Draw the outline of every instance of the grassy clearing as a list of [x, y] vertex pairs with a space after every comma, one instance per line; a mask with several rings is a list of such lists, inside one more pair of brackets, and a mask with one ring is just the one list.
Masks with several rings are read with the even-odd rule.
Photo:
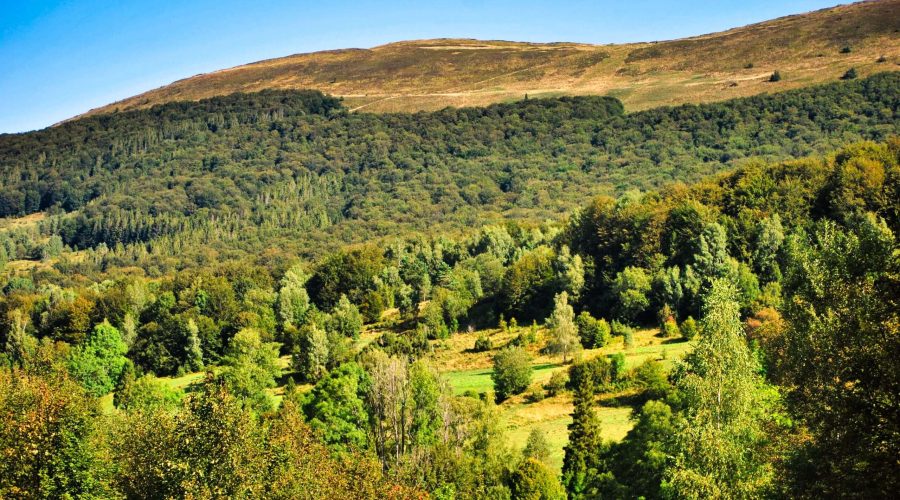
[[[456, 395], [471, 391], [482, 393], [493, 389], [491, 356], [522, 330], [506, 331], [494, 330], [457, 335], [435, 343], [435, 351], [432, 357], [434, 364], [442, 371]], [[551, 448], [551, 463], [557, 470], [561, 468], [573, 407], [571, 394], [565, 393], [535, 402], [528, 402], [523, 394], [512, 397], [498, 406], [507, 430], [510, 446], [518, 450], [523, 448], [531, 431], [537, 428], [547, 439]], [[626, 368], [631, 369], [649, 359], [660, 361], [670, 367], [692, 349], [692, 343], [681, 340], [660, 338], [656, 329], [646, 329], [635, 332], [635, 346], [626, 350], [622, 338], [613, 338], [609, 345], [599, 349], [584, 350], [580, 355], [587, 359], [619, 353], [625, 354]], [[604, 435], [609, 440], [621, 440], [633, 426], [631, 420], [632, 408], [628, 406], [605, 406], [601, 403], [596, 410], [601, 421]], [[538, 332], [539, 341], [528, 348], [534, 357], [531, 389], [535, 389], [548, 381], [554, 372], [567, 369], [559, 357], [549, 357], [540, 353], [539, 346], [544, 344], [545, 330]], [[476, 353], [471, 350], [477, 337], [482, 334], [489, 335], [495, 347], [491, 352]], [[609, 404], [614, 404], [615, 398], [602, 398]]]

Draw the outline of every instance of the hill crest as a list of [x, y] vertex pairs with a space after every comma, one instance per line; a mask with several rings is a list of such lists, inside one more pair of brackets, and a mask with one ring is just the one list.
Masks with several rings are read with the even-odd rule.
[[[631, 110], [686, 103], [699, 103], [802, 87], [837, 79], [852, 66], [861, 77], [900, 65], [900, 0], [885, 0], [854, 3], [776, 19], [720, 32], [667, 41], [600, 45], [563, 42], [545, 43], [447, 38], [401, 41], [368, 48], [346, 48], [278, 57], [198, 75], [89, 111], [87, 115], [142, 108], [173, 101], [187, 101], [240, 92], [253, 92], [265, 89], [314, 89], [343, 98], [349, 109], [379, 112], [433, 110], [448, 106], [470, 106], [517, 100], [526, 96], [545, 96], [599, 94], [616, 96]], [[779, 83], [767, 81], [775, 69], [783, 76]]]

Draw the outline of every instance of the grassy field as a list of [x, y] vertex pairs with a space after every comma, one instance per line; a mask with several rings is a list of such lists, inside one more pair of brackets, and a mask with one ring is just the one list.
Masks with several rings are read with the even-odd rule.
[[[665, 105], [705, 102], [785, 90], [836, 80], [852, 65], [861, 77], [895, 68], [900, 56], [900, 39], [896, 35], [896, 15], [900, 0], [888, 0], [848, 5], [777, 19], [713, 34], [668, 41], [611, 45], [564, 43], [543, 44], [461, 39], [442, 39], [399, 42], [368, 49], [335, 50], [281, 57], [191, 77], [86, 113], [91, 114], [148, 107], [165, 102], [194, 100], [237, 92], [252, 92], [268, 89], [317, 89], [343, 98], [351, 110], [378, 112], [403, 112], [480, 105], [521, 99], [525, 96], [607, 94], [619, 97], [630, 111]], [[784, 78], [775, 84], [767, 81], [776, 68]], [[853, 46], [850, 52], [841, 51], [845, 46]], [[883, 55], [885, 62], [875, 62]]]
[[[567, 426], [571, 423], [572, 403], [571, 394], [565, 393], [535, 402], [528, 402], [523, 394], [512, 397], [498, 406], [512, 446], [519, 450], [523, 448], [531, 431], [536, 428], [546, 437], [551, 447], [551, 461], [555, 468], [561, 468], [564, 448], [568, 439]], [[434, 364], [440, 368], [456, 394], [472, 391], [480, 393], [492, 390], [491, 352], [479, 353], [471, 352], [475, 340], [481, 333], [455, 335], [449, 339], [435, 343]], [[622, 352], [625, 356], [625, 365], [628, 370], [651, 358], [669, 366], [689, 352], [693, 345], [680, 339], [665, 339], [658, 337], [655, 328], [636, 331], [634, 347], [626, 349], [622, 338], [613, 338], [610, 344], [600, 349], [585, 350], [580, 354], [584, 359]], [[601, 406], [597, 407], [605, 438], [612, 440], [621, 440], [632, 427], [631, 417], [632, 408], [628, 406]], [[540, 353], [538, 347], [544, 343], [539, 341], [529, 348], [534, 358], [531, 390], [547, 382], [554, 372], [567, 369], [559, 357], [549, 357]], [[507, 332], [496, 330], [487, 331], [495, 347], [494, 352], [516, 336], [519, 331]], [[538, 337], [544, 336], [545, 332], [538, 331]]]

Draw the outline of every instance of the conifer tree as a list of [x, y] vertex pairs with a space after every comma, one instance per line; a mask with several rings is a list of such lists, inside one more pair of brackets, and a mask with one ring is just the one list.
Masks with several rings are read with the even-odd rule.
[[573, 422], [568, 426], [569, 434], [569, 442], [566, 446], [562, 474], [563, 483], [570, 499], [593, 498], [595, 494], [599, 471], [605, 470], [600, 458], [605, 454], [606, 446], [601, 435], [601, 423], [593, 408], [594, 396], [594, 383], [592, 377], [578, 377], [578, 384], [575, 388], [574, 401]]

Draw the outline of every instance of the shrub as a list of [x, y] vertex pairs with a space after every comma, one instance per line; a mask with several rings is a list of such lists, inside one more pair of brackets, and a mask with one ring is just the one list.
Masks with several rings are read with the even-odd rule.
[[529, 457], [513, 472], [510, 479], [511, 498], [534, 499], [561, 500], [566, 498], [565, 492], [560, 484], [556, 474], [546, 465], [539, 461]]
[[522, 347], [506, 347], [493, 357], [494, 369], [492, 375], [497, 401], [502, 401], [513, 395], [523, 392], [530, 385], [532, 374], [531, 357]]
[[698, 326], [695, 320], [690, 315], [682, 323], [680, 330], [682, 334], [686, 339], [690, 340], [694, 338], [698, 332]]
[[545, 463], [549, 460], [551, 451], [550, 446], [546, 438], [545, 433], [535, 427], [530, 433], [523, 451], [523, 458], [528, 459], [533, 459], [543, 463]]
[[548, 396], [553, 397], [565, 390], [566, 385], [568, 382], [568, 376], [564, 370], [561, 370], [554, 372], [549, 381], [543, 386], [546, 391]]
[[841, 80], [851, 80], [857, 78], [857, 73], [855, 69], [856, 68], [850, 68], [842, 75]]
[[674, 319], [669, 319], [663, 324], [662, 331], [663, 336], [669, 338], [678, 337], [681, 333], [677, 324]]
[[612, 335], [617, 336], [622, 336], [626, 348], [633, 347], [634, 343], [634, 329], [622, 323], [616, 321], [612, 321], [611, 328]]
[[474, 347], [474, 352], [484, 352], [489, 351], [493, 348], [491, 339], [486, 335], [482, 334], [475, 340]]
[[656, 360], [648, 359], [636, 368], [634, 372], [634, 376], [636, 385], [644, 390], [648, 399], [659, 399], [664, 397], [670, 386], [664, 366]]
[[625, 356], [621, 353], [617, 353], [609, 356], [610, 362], [610, 379], [612, 382], [616, 382], [624, 378], [625, 370]]
[[628, 328], [623, 334], [623, 341], [626, 348], [630, 348], [634, 347], [634, 331], [632, 328]]
[[841, 48], [840, 53], [844, 54], [851, 53], [852, 51], [851, 45], [850, 47], [849, 45]]
[[542, 401], [546, 396], [544, 389], [540, 387], [535, 387], [528, 391], [526, 396], [526, 400], [531, 403]]
[[605, 357], [600, 356], [589, 360], [577, 362], [570, 367], [569, 374], [568, 387], [572, 389], [588, 386], [593, 388], [596, 391], [608, 386], [613, 380], [612, 373], [612, 367], [609, 360]]
[[782, 78], [779, 71], [777, 70], [772, 73], [772, 74], [769, 79], [769, 82], [777, 82], [781, 80]]
[[602, 347], [608, 343], [610, 332], [610, 325], [603, 319], [596, 319], [590, 315], [587, 311], [584, 311], [576, 318], [576, 322], [581, 340], [582, 345], [586, 348], [591, 348]]
[[881, 55], [876, 61], [876, 63], [883, 63], [887, 61], [887, 58], [883, 55]]

